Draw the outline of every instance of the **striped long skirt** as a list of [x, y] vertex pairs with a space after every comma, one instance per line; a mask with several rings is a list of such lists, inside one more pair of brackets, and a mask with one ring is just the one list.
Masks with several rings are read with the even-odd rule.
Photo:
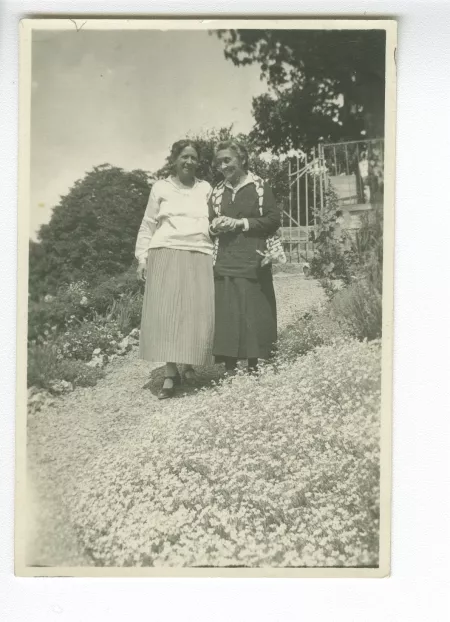
[[169, 362], [199, 366], [213, 364], [212, 349], [214, 333], [214, 287], [212, 257], [204, 253], [165, 248], [149, 249], [146, 283], [143, 304], [140, 337], [140, 358], [152, 362]]

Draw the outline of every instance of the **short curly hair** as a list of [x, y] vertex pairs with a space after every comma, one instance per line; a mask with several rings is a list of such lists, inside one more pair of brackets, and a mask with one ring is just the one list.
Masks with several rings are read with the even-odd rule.
[[186, 147], [192, 147], [196, 152], [199, 160], [200, 158], [200, 152], [198, 144], [194, 141], [190, 139], [184, 139], [176, 141], [172, 146], [169, 160], [173, 164], [178, 157]]
[[219, 151], [228, 149], [234, 152], [237, 156], [241, 162], [243, 168], [247, 173], [249, 162], [249, 157], [247, 149], [243, 144], [236, 140], [230, 139], [218, 143], [215, 148], [215, 157]]

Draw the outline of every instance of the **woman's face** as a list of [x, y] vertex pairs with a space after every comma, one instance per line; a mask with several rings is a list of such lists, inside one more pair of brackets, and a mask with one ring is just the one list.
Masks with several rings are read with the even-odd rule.
[[177, 175], [183, 177], [190, 176], [194, 176], [198, 163], [198, 155], [195, 149], [191, 146], [186, 146], [180, 153], [177, 157], [175, 161], [175, 170]]
[[236, 181], [245, 174], [242, 161], [233, 149], [224, 149], [217, 152], [216, 157], [216, 162], [218, 170], [222, 173], [226, 180], [233, 182]]

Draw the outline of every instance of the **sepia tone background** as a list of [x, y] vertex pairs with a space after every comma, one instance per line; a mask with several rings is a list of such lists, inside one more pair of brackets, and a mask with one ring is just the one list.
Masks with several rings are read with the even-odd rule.
[[[122, 52], [117, 70], [106, 59], [112, 48], [123, 50], [125, 34], [130, 36], [127, 49], [132, 59], [136, 49], [131, 37], [143, 33], [101, 33], [84, 31], [85, 38], [108, 34], [98, 49], [82, 40], [75, 46], [72, 30], [64, 46], [59, 40], [64, 34], [41, 32], [33, 45], [41, 56], [41, 75], [32, 73], [32, 163], [42, 167], [31, 190], [30, 208], [42, 214], [43, 226], [31, 223], [28, 337], [28, 468], [29, 564], [34, 567], [61, 568], [150, 568], [217, 567], [328, 568], [332, 571], [358, 569], [366, 573], [386, 572], [386, 547], [382, 565], [379, 558], [380, 466], [379, 422], [382, 400], [389, 410], [389, 393], [381, 393], [381, 376], [390, 370], [381, 366], [382, 304], [390, 315], [389, 290], [382, 300], [383, 244], [383, 194], [363, 194], [377, 200], [367, 203], [375, 218], [361, 228], [370, 234], [368, 244], [347, 258], [346, 245], [357, 245], [359, 232], [342, 232], [342, 240], [329, 235], [329, 224], [339, 218], [343, 199], [324, 183], [340, 175], [325, 155], [326, 146], [383, 140], [384, 62], [384, 31], [345, 34], [338, 31], [250, 33], [250, 66], [238, 67], [223, 55], [221, 61], [237, 74], [253, 66], [252, 80], [218, 92], [219, 116], [192, 115], [182, 134], [195, 135], [208, 155], [219, 136], [237, 135], [251, 150], [253, 167], [272, 183], [283, 211], [292, 201], [288, 174], [299, 170], [302, 157], [308, 168], [306, 207], [297, 229], [318, 236], [299, 250], [316, 254], [296, 257], [289, 237], [289, 265], [274, 268], [279, 311], [279, 364], [286, 366], [282, 381], [270, 369], [258, 385], [243, 377], [212, 392], [209, 387], [221, 377], [218, 369], [200, 370], [198, 389], [167, 406], [156, 406], [154, 394], [162, 375], [159, 365], [150, 370], [137, 359], [136, 349], [142, 294], [133, 272], [132, 253], [137, 229], [153, 179], [166, 174], [167, 164], [157, 145], [167, 138], [158, 126], [178, 128], [179, 108], [177, 97], [167, 99], [165, 123], [150, 114], [145, 143], [152, 143], [151, 155], [134, 160], [130, 154], [143, 141], [136, 123], [119, 122], [130, 113], [122, 91], [132, 84], [137, 92], [136, 119], [147, 109], [148, 85], [144, 67], [130, 83], [130, 62]], [[278, 38], [297, 51], [281, 76], [277, 70]], [[205, 84], [189, 82], [182, 93], [202, 111]], [[192, 452], [192, 445], [206, 437], [221, 441], [231, 454], [218, 459], [208, 442]], [[239, 40], [211, 37], [240, 64]], [[166, 48], [184, 49], [186, 33], [165, 32]], [[171, 53], [162, 74], [177, 75], [179, 54]], [[278, 429], [279, 443], [249, 443], [246, 439], [274, 433]], [[316, 196], [325, 191], [328, 200], [308, 208], [308, 190]], [[201, 160], [202, 175], [214, 182], [209, 156]], [[39, 46], [53, 43], [59, 52], [46, 59]], [[226, 492], [219, 482], [224, 463], [230, 467]], [[250, 472], [241, 480], [240, 465], [230, 466], [244, 456]], [[389, 490], [383, 494], [385, 544]], [[199, 413], [213, 413], [203, 419], [204, 430], [195, 432]], [[200, 44], [209, 52], [210, 38], [199, 32]], [[68, 161], [73, 181], [62, 189]], [[326, 401], [330, 385], [336, 392], [336, 405]], [[205, 481], [213, 483], [210, 491], [197, 499]], [[359, 166], [346, 174], [362, 182]], [[245, 411], [249, 428], [235, 425]], [[357, 302], [363, 295], [367, 305], [361, 316]], [[271, 41], [261, 60], [260, 42]], [[199, 536], [185, 539], [192, 528], [193, 520]], [[346, 92], [336, 77], [346, 75]], [[62, 194], [56, 206], [49, 192]], [[369, 158], [373, 180], [380, 178]], [[68, 65], [70, 80], [58, 66]], [[157, 495], [149, 507], [147, 491]], [[348, 157], [366, 157], [356, 149]], [[302, 58], [311, 64], [305, 75]], [[293, 184], [299, 201], [301, 185]], [[37, 157], [41, 143], [46, 157]], [[59, 97], [72, 105], [57, 105]], [[313, 422], [322, 416], [321, 430]], [[246, 502], [254, 508], [247, 517]], [[88, 78], [80, 79], [80, 65]], [[255, 393], [251, 407], [247, 395]], [[336, 522], [336, 510], [344, 516]]]

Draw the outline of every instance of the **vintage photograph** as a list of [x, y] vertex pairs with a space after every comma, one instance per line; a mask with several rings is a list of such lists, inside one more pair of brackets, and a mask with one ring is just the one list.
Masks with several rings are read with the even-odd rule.
[[233, 576], [385, 576], [389, 575], [392, 335], [396, 25], [394, 20], [35, 20], [21, 23], [19, 250], [16, 533], [16, 573], [23, 575], [164, 575]]

